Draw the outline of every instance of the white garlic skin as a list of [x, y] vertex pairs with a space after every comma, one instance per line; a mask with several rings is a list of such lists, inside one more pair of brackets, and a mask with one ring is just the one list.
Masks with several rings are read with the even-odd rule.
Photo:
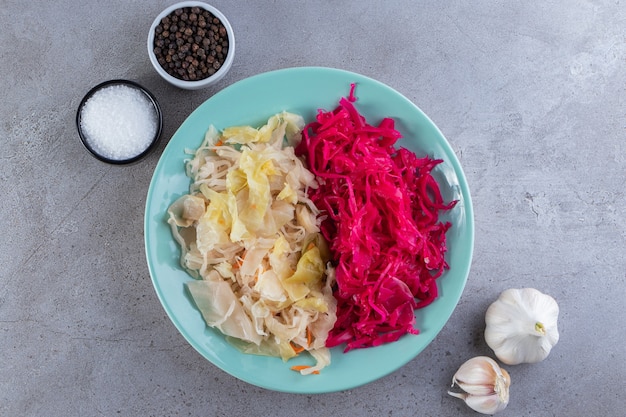
[[464, 400], [468, 406], [479, 413], [491, 415], [496, 413], [505, 409], [509, 401], [509, 389], [511, 381], [508, 372], [500, 367], [493, 359], [483, 356], [479, 356], [471, 359], [465, 362], [454, 375], [452, 386], [456, 385], [464, 391], [463, 393], [448, 392], [449, 395]]
[[490, 305], [485, 315], [486, 327], [484, 335], [486, 342], [493, 351], [499, 360], [508, 365], [514, 365], [522, 363], [537, 363], [546, 358], [559, 339], [557, 324], [559, 309], [557, 302], [552, 297], [532, 288], [510, 289], [503, 292], [495, 302]]

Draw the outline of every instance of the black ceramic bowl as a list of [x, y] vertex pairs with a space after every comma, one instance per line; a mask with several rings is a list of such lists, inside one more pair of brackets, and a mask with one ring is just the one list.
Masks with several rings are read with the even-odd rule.
[[[76, 120], [76, 125], [81, 141], [84, 146], [93, 156], [102, 161], [110, 164], [121, 165], [136, 162], [148, 155], [156, 146], [161, 135], [163, 122], [161, 109], [155, 97], [149, 91], [139, 84], [133, 81], [120, 79], [116, 79], [103, 82], [92, 88], [84, 97], [81, 101], [77, 111]], [[155, 113], [151, 115], [149, 122], [151, 124], [150, 128], [155, 130], [154, 136], [135, 152], [116, 157], [101, 151], [102, 146], [99, 147], [96, 140], [87, 133], [84, 124], [84, 115], [86, 103], [98, 93], [113, 86], [123, 86], [141, 93], [131, 98], [137, 99], [137, 103], [142, 106], [147, 106]], [[112, 113], [105, 110], [101, 116], [103, 120], [99, 122], [108, 122], [107, 118], [116, 118], [110, 122], [118, 121], [119, 118], [131, 117], [124, 114], [114, 116]], [[119, 141], [119, 146], [124, 146], [124, 133], [119, 131], [115, 140]], [[119, 109], [112, 108], [111, 112], [117, 112]], [[129, 120], [130, 123], [135, 123], [135, 120]], [[125, 90], [127, 93], [131, 90]]]

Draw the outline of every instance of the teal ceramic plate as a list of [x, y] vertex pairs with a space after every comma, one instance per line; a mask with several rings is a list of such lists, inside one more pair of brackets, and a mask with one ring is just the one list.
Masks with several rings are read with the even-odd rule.
[[[216, 94], [197, 108], [178, 129], [165, 149], [155, 169], [148, 192], [145, 213], [145, 241], [147, 261], [156, 292], [166, 312], [179, 331], [194, 348], [217, 367], [239, 379], [260, 387], [277, 391], [312, 394], [350, 389], [373, 381], [398, 369], [414, 358], [433, 340], [449, 319], [461, 296], [469, 272], [473, 248], [474, 229], [472, 207], [468, 185], [458, 160], [446, 139], [429, 118], [409, 100], [388, 86], [359, 74], [328, 68], [306, 67], [286, 69], [260, 74], [236, 83]], [[458, 204], [441, 219], [454, 223], [448, 234], [448, 249], [447, 258], [450, 268], [438, 281], [439, 297], [434, 303], [415, 313], [420, 335], [407, 335], [394, 343], [374, 348], [355, 350], [344, 354], [341, 348], [332, 348], [332, 364], [317, 375], [303, 376], [289, 369], [293, 361], [284, 364], [281, 359], [242, 354], [228, 344], [219, 332], [207, 327], [185, 292], [184, 283], [192, 278], [179, 266], [179, 250], [166, 221], [166, 212], [169, 205], [188, 190], [190, 182], [184, 171], [185, 149], [195, 149], [200, 143], [210, 123], [220, 130], [233, 125], [263, 125], [271, 115], [284, 110], [301, 114], [307, 122], [313, 119], [318, 108], [330, 110], [335, 108], [340, 98], [348, 95], [351, 83], [356, 83], [357, 108], [373, 125], [386, 116], [396, 119], [396, 128], [404, 135], [399, 144], [421, 156], [426, 155], [444, 160], [433, 173], [440, 185], [444, 199], [459, 200]]]

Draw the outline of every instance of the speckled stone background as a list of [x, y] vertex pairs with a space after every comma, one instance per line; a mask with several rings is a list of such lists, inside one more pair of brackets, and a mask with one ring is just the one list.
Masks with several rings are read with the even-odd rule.
[[[617, 0], [493, 1], [213, 1], [230, 19], [237, 34], [237, 53], [232, 71], [215, 87], [193, 93], [166, 85], [150, 66], [145, 45], [150, 22], [170, 1], [31, 1], [3, 0], [0, 9], [0, 75], [3, 87], [0, 109], [0, 410], [1, 416], [472, 416], [476, 413], [445, 393], [459, 364], [476, 355], [493, 355], [483, 339], [485, 309], [504, 288], [532, 286], [555, 297], [559, 303], [561, 340], [544, 363], [508, 367], [513, 381], [506, 416], [624, 416], [625, 347], [626, 235], [624, 183], [626, 176], [626, 4]], [[145, 261], [142, 222], [147, 186], [164, 145], [193, 109], [220, 89], [254, 74], [280, 68], [309, 65], [334, 67], [362, 73], [390, 85], [421, 107], [442, 130], [459, 156], [471, 187], [475, 211], [476, 235], [473, 265], [463, 297], [445, 328], [425, 351], [401, 369], [373, 383], [345, 392], [311, 396], [271, 392], [238, 381], [203, 359], [173, 327], [155, 295]], [[160, 148], [142, 163], [126, 167], [108, 166], [91, 157], [79, 143], [73, 120], [79, 101], [91, 86], [111, 78], [132, 78], [152, 90], [164, 109], [165, 128]]]

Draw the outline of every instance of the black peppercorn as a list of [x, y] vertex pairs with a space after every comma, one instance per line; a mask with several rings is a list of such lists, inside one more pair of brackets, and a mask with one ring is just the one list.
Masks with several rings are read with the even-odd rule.
[[226, 29], [220, 20], [210, 12], [199, 7], [183, 7], [175, 10], [161, 20], [154, 30], [154, 53], [159, 63], [168, 73], [176, 78], [186, 80], [200, 80], [215, 74], [223, 65], [227, 57], [229, 41]]

